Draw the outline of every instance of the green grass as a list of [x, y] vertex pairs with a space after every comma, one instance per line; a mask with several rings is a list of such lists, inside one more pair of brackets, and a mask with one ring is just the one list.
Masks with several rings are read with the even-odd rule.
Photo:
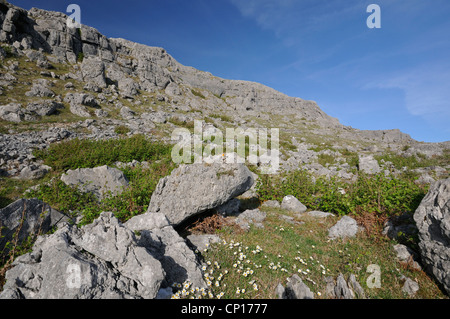
[[100, 203], [91, 193], [82, 193], [75, 187], [66, 185], [58, 178], [53, 180], [48, 184], [42, 184], [38, 189], [27, 194], [27, 198], [37, 198], [47, 203], [52, 207], [70, 216], [75, 217], [82, 216], [82, 225], [91, 223], [94, 219], [98, 218], [101, 212], [106, 211], [112, 212], [121, 222], [125, 222], [132, 217], [146, 212], [150, 201], [151, 196], [161, 178], [169, 174], [174, 167], [171, 161], [162, 160], [152, 164], [147, 168], [140, 167], [124, 169], [124, 173], [130, 181], [129, 186], [123, 190], [121, 194], [114, 196], [106, 196]]
[[117, 134], [121, 135], [125, 135], [130, 132], [130, 129], [125, 125], [120, 125], [116, 127], [115, 126], [114, 132]]
[[233, 122], [232, 118], [230, 116], [222, 114], [217, 114], [213, 113], [215, 114], [210, 114], [209, 117], [219, 119], [224, 122]]
[[206, 97], [200, 92], [196, 90], [192, 89], [191, 88], [191, 93], [195, 96], [199, 97], [203, 99], [206, 99]]
[[334, 164], [335, 162], [335, 157], [333, 155], [325, 154], [319, 154], [318, 157], [318, 163], [322, 165], [323, 166], [327, 166], [327, 164]]
[[[38, 190], [30, 192], [27, 196], [37, 198], [47, 203], [56, 209], [75, 217], [81, 214], [84, 223], [92, 222], [103, 211], [111, 211], [123, 222], [134, 216], [145, 212], [149, 203], [151, 195], [160, 179], [169, 174], [175, 166], [171, 160], [170, 154], [171, 150], [169, 145], [153, 142], [141, 135], [136, 135], [132, 137], [103, 141], [96, 141], [76, 139], [53, 144], [46, 150], [35, 151], [35, 156], [53, 168], [53, 175], [58, 176], [49, 183], [43, 183]], [[130, 182], [130, 186], [117, 196], [110, 196], [99, 202], [90, 194], [83, 194], [75, 188], [64, 184], [59, 178], [62, 172], [68, 169], [85, 168], [107, 165], [113, 165], [116, 161], [129, 162], [134, 160], [150, 162], [149, 168], [138, 167], [133, 169], [129, 168], [123, 169]]]
[[69, 169], [84, 168], [106, 165], [113, 165], [116, 161], [125, 162], [131, 162], [132, 160], [143, 161], [153, 161], [170, 156], [171, 148], [169, 145], [153, 142], [142, 135], [134, 135], [133, 137], [127, 138], [114, 139], [103, 141], [98, 141], [75, 139], [51, 145], [48, 149], [42, 150], [37, 150], [33, 153], [38, 159], [42, 159], [46, 165], [48, 165], [55, 170], [60, 171]]
[[[299, 275], [314, 294], [315, 299], [327, 298], [325, 277], [331, 276], [335, 279], [341, 273], [347, 278], [351, 273], [355, 274], [358, 281], [362, 286], [367, 297], [373, 299], [383, 298], [396, 299], [408, 298], [402, 291], [401, 274], [417, 280], [421, 288], [415, 298], [446, 298], [434, 282], [422, 272], [395, 261], [395, 254], [392, 247], [396, 242], [383, 238], [376, 241], [364, 232], [359, 233], [355, 239], [329, 241], [326, 231], [337, 221], [337, 217], [330, 217], [324, 220], [319, 220], [306, 216], [296, 219], [304, 224], [291, 225], [278, 217], [290, 213], [279, 209], [266, 209], [267, 215], [263, 229], [252, 227], [249, 232], [236, 232], [235, 228], [227, 226], [215, 232], [220, 235], [222, 242], [214, 244], [205, 251], [199, 252], [204, 260], [205, 279], [210, 285], [203, 298], [216, 297], [231, 299], [267, 299], [276, 298], [275, 289], [278, 284], [286, 285], [288, 278], [295, 274]], [[370, 275], [367, 271], [368, 265], [377, 264], [381, 270], [381, 288], [368, 288], [367, 281]], [[188, 296], [180, 288], [177, 297], [184, 298], [202, 295], [188, 290]]]
[[276, 175], [262, 175], [259, 179], [257, 187], [260, 200], [277, 200], [281, 202], [284, 196], [289, 195], [295, 196], [310, 209], [321, 210], [342, 215], [353, 213], [361, 214], [374, 212], [386, 216], [392, 216], [407, 211], [415, 211], [428, 189], [424, 186], [416, 185], [412, 179], [401, 177], [386, 177], [382, 174], [371, 176], [360, 174], [356, 182], [352, 183], [342, 181], [334, 177], [330, 179], [319, 177], [314, 181], [311, 174], [302, 170], [298, 170]]
[[382, 160], [392, 162], [395, 168], [399, 170], [406, 166], [409, 170], [413, 169], [434, 166], [445, 166], [450, 165], [450, 149], [446, 149], [441, 156], [433, 156], [432, 158], [428, 158], [424, 155], [419, 153], [420, 154], [410, 156], [406, 156], [398, 155], [394, 153], [387, 153], [382, 155], [374, 156], [379, 163]]

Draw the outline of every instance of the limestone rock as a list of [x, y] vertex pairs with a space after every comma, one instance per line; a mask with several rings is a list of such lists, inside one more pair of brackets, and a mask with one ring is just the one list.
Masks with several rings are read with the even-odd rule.
[[264, 226], [262, 222], [264, 221], [267, 215], [266, 213], [261, 211], [258, 209], [255, 209], [251, 210], [247, 210], [243, 212], [238, 215], [235, 221], [235, 223], [239, 226], [244, 230], [248, 230], [250, 229], [250, 225], [254, 225], [256, 227], [260, 228], [264, 228]]
[[419, 284], [415, 281], [408, 277], [404, 277], [405, 282], [402, 288], [402, 291], [410, 297], [412, 297], [417, 293], [420, 288]]
[[100, 88], [106, 88], [105, 70], [105, 66], [101, 59], [96, 57], [90, 57], [84, 59], [81, 65], [81, 70], [82, 76], [84, 81]]
[[359, 170], [365, 173], [370, 174], [376, 174], [380, 172], [381, 170], [377, 160], [371, 155], [365, 156], [360, 155], [359, 158]]
[[266, 201], [260, 206], [265, 207], [276, 208], [280, 208], [281, 206], [279, 202], [275, 200], [269, 200], [267, 201]]
[[241, 164], [200, 164], [182, 165], [173, 171], [170, 176], [165, 177], [160, 180], [153, 194], [149, 205], [148, 212], [160, 212], [166, 215], [172, 225], [177, 225], [188, 218], [217, 207], [238, 196], [248, 190], [253, 184], [253, 179], [251, 173], [245, 165]]
[[211, 244], [220, 242], [220, 237], [216, 235], [206, 234], [193, 234], [186, 237], [189, 244], [193, 247], [194, 251], [196, 249], [200, 252], [201, 252], [208, 248]]
[[0, 118], [6, 121], [12, 122], [19, 123], [24, 119], [24, 113], [22, 108], [20, 104], [16, 103], [11, 103], [9, 104], [0, 106]]
[[3, 291], [0, 295], [0, 299], [10, 298], [31, 299], [106, 299], [129, 298], [155, 298], [160, 288], [165, 275], [160, 263], [143, 247], [139, 246], [133, 232], [125, 227], [110, 213], [102, 213], [100, 217], [91, 224], [79, 229], [74, 226], [67, 225], [51, 235], [40, 237], [36, 242], [31, 253], [26, 254], [17, 258], [13, 267], [6, 274], [6, 283]]
[[19, 199], [8, 206], [0, 210], [0, 224], [2, 228], [0, 242], [0, 252], [4, 250], [6, 243], [12, 240], [15, 235], [16, 231], [20, 230], [17, 235], [17, 240], [18, 244], [24, 241], [30, 235], [45, 234], [54, 226], [70, 219], [67, 216], [57, 211], [38, 199]]
[[152, 255], [160, 261], [166, 275], [163, 285], [169, 287], [176, 283], [190, 282], [196, 287], [206, 287], [206, 283], [204, 282], [201, 269], [194, 253], [169, 223], [165, 215], [161, 213], [147, 213], [134, 217], [125, 223], [125, 226], [135, 232], [139, 232], [138, 239], [139, 244], [151, 252]]
[[356, 235], [359, 229], [356, 220], [348, 216], [343, 216], [336, 224], [329, 229], [328, 236], [330, 239], [345, 238], [357, 236]]
[[110, 195], [114, 196], [121, 193], [124, 187], [128, 187], [128, 181], [125, 175], [119, 170], [105, 165], [100, 167], [92, 168], [81, 168], [73, 170], [69, 170], [61, 176], [61, 180], [68, 185], [74, 185], [84, 192], [92, 192], [99, 200]]
[[61, 109], [65, 107], [61, 104], [51, 100], [41, 100], [43, 101], [32, 102], [27, 105], [26, 110], [30, 112], [34, 112], [40, 116], [48, 116], [53, 114], [57, 112], [58, 109]]
[[400, 261], [405, 263], [409, 263], [414, 269], [421, 270], [421, 268], [420, 264], [416, 261], [418, 257], [417, 253], [415, 252], [410, 248], [402, 244], [395, 244], [393, 248], [397, 255], [397, 257]]
[[284, 290], [284, 292], [282, 287], [277, 288], [277, 294], [283, 299], [314, 299], [314, 295], [306, 284], [302, 280], [297, 274], [295, 274], [287, 280], [288, 282]]
[[333, 217], [334, 215], [334, 214], [326, 212], [318, 211], [312, 211], [305, 213], [309, 216], [317, 218], [322, 218]]
[[422, 263], [426, 271], [432, 274], [448, 293], [450, 293], [450, 179], [440, 180], [432, 184], [426, 196], [425, 196], [414, 214], [414, 219], [417, 225], [419, 232], [419, 247]]
[[306, 212], [307, 208], [307, 207], [300, 202], [297, 198], [291, 195], [289, 195], [284, 197], [281, 204], [281, 208], [292, 212], [298, 213], [302, 213]]
[[337, 299], [356, 299], [354, 298], [362, 299], [366, 299], [365, 293], [362, 287], [356, 279], [356, 277], [354, 274], [350, 274], [347, 281], [345, 280], [344, 276], [341, 272], [336, 279], [336, 281], [331, 277], [326, 277], [325, 281], [327, 284], [326, 289], [327, 297]]

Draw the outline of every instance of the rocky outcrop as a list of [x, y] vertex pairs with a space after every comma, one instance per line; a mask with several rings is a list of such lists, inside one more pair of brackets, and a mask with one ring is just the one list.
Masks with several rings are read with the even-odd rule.
[[38, 161], [32, 153], [34, 149], [41, 149], [45, 148], [51, 143], [63, 140], [70, 137], [73, 133], [63, 128], [56, 127], [43, 131], [32, 131], [13, 134], [0, 134], [0, 174], [3, 169], [4, 175], [21, 179], [33, 179], [42, 177], [50, 168]]
[[306, 284], [302, 280], [297, 274], [296, 274], [289, 278], [288, 277], [288, 282], [285, 288], [280, 283], [276, 289], [276, 293], [279, 299], [314, 299], [314, 295]]
[[[34, 8], [27, 11], [6, 2], [0, 6], [0, 41], [12, 44], [20, 52], [32, 49], [50, 53], [59, 62], [68, 62], [74, 64], [82, 60], [80, 70], [73, 76], [86, 83], [86, 89], [97, 92], [107, 87], [109, 82], [115, 84], [123, 95], [131, 98], [143, 90], [150, 92], [165, 90], [169, 96], [179, 96], [186, 85], [197, 90], [207, 90], [212, 97], [216, 96], [211, 103], [207, 103], [206, 107], [223, 108], [256, 115], [262, 112], [269, 112], [277, 114], [290, 114], [297, 117], [315, 121], [325, 127], [341, 127], [338, 120], [329, 116], [319, 108], [315, 102], [287, 96], [275, 90], [258, 83], [221, 79], [205, 72], [181, 65], [162, 48], [150, 47], [122, 39], [107, 38], [91, 27], [83, 25], [78, 29], [68, 27], [66, 14], [58, 12], [51, 12]], [[189, 104], [195, 108], [198, 103], [198, 98], [191, 94]], [[51, 94], [51, 91], [47, 90], [34, 90], [38, 93]], [[137, 77], [139, 81], [132, 80]]]
[[36, 199], [21, 199], [0, 210], [0, 231], [1, 235], [0, 240], [0, 252], [7, 253], [8, 249], [5, 249], [6, 244], [13, 241], [19, 245], [30, 236], [35, 236], [47, 233], [51, 228], [69, 220], [67, 216], [57, 211], [41, 201]]
[[250, 226], [253, 225], [258, 228], [264, 228], [263, 222], [265, 219], [267, 215], [266, 213], [258, 209], [255, 209], [251, 210], [246, 210], [238, 215], [234, 222], [241, 228], [246, 231], [250, 230]]
[[122, 225], [112, 213], [105, 212], [91, 224], [80, 228], [66, 224], [53, 234], [39, 237], [30, 253], [18, 257], [6, 275], [6, 283], [0, 299], [22, 298], [29, 299], [38, 299], [84, 298], [88, 299], [155, 298], [160, 291], [169, 292], [174, 285], [187, 282], [199, 288], [206, 287], [200, 266], [194, 253], [173, 228], [163, 214], [149, 213], [134, 217]]
[[428, 192], [415, 212], [414, 219], [417, 225], [419, 232], [419, 246], [421, 257], [425, 270], [431, 273], [447, 292], [450, 293], [450, 179], [446, 179], [435, 182], [430, 188]]
[[32, 252], [17, 258], [12, 269], [7, 272], [5, 286], [0, 298], [51, 299], [70, 299], [83, 298], [90, 299], [141, 298], [155, 298], [165, 277], [165, 273], [159, 261], [149, 253], [147, 249], [140, 244], [132, 231], [123, 225], [110, 213], [103, 213], [100, 217], [91, 224], [79, 229], [75, 226], [67, 225], [51, 235], [39, 238], [35, 244]]
[[92, 168], [81, 168], [73, 170], [69, 170], [61, 176], [61, 180], [67, 185], [73, 185], [79, 188], [83, 192], [89, 192], [94, 194], [100, 200], [109, 196], [115, 196], [121, 193], [125, 187], [129, 185], [126, 177], [121, 170], [104, 165], [104, 166]]
[[281, 204], [281, 208], [295, 213], [302, 213], [306, 212], [307, 208], [307, 207], [303, 204], [295, 197], [291, 195], [289, 195], [284, 197]]
[[359, 158], [359, 163], [358, 168], [359, 166], [359, 171], [369, 174], [376, 174], [380, 172], [381, 170], [377, 160], [371, 155], [360, 155]]
[[247, 167], [243, 164], [223, 164], [216, 163], [212, 164], [202, 164], [182, 165], [173, 171], [170, 176], [165, 177], [160, 180], [153, 194], [149, 205], [148, 212], [163, 213], [172, 225], [177, 225], [189, 218], [211, 209], [218, 207], [233, 198], [238, 196], [248, 190], [254, 183], [253, 177]]
[[335, 225], [330, 228], [328, 232], [328, 236], [330, 239], [345, 238], [350, 238], [356, 236], [356, 235], [359, 230], [358, 224], [357, 224], [356, 220], [348, 216], [343, 216]]
[[165, 280], [162, 284], [166, 287], [170, 287], [174, 284], [178, 283], [189, 282], [196, 287], [206, 287], [200, 266], [194, 253], [188, 246], [185, 241], [175, 230], [169, 223], [165, 215], [161, 213], [147, 213], [142, 215], [136, 216], [125, 223], [126, 227], [138, 234], [137, 236], [139, 244], [147, 248], [151, 253], [155, 257], [159, 260], [166, 274]]
[[335, 280], [331, 277], [326, 277], [325, 281], [327, 284], [326, 289], [327, 297], [335, 299], [356, 299], [354, 298], [362, 299], [366, 298], [364, 290], [357, 280], [355, 274], [350, 274], [347, 281], [345, 280], [344, 276], [341, 272]]

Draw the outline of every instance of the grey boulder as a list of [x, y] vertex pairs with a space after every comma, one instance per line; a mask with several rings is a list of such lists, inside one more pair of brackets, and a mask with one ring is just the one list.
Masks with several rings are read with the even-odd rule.
[[355, 237], [359, 229], [356, 220], [348, 216], [343, 216], [336, 224], [329, 229], [328, 234], [329, 239], [345, 238]]
[[288, 282], [285, 288], [280, 284], [277, 286], [276, 291], [277, 294], [280, 299], [314, 299], [314, 295], [306, 284], [302, 280], [296, 273], [292, 277], [288, 278]]
[[34, 112], [40, 116], [48, 116], [53, 114], [57, 112], [58, 109], [61, 109], [65, 107], [61, 104], [51, 100], [44, 100], [42, 101], [32, 102], [28, 104], [26, 110], [30, 112]]
[[160, 263], [143, 247], [139, 246], [137, 240], [132, 231], [125, 227], [110, 213], [102, 213], [100, 217], [91, 224], [79, 229], [75, 226], [66, 225], [53, 234], [39, 237], [34, 246], [33, 251], [17, 258], [13, 264], [14, 267], [7, 271], [5, 288], [0, 295], [0, 299], [108, 299], [131, 298], [155, 298], [160, 288], [165, 275]]
[[83, 192], [91, 192], [100, 200], [110, 195], [115, 196], [121, 193], [125, 187], [129, 186], [128, 180], [122, 171], [105, 165], [104, 166], [92, 168], [81, 168], [73, 170], [69, 170], [61, 176], [61, 180], [67, 185], [73, 185]]
[[419, 232], [419, 247], [422, 263], [426, 271], [432, 274], [447, 292], [450, 293], [450, 178], [438, 181], [432, 184], [426, 196], [425, 196], [414, 214], [414, 218]]
[[6, 121], [12, 122], [19, 123], [24, 119], [24, 112], [20, 104], [16, 103], [9, 103], [11, 104], [1, 105], [0, 108], [0, 118]]
[[359, 166], [359, 171], [361, 171], [368, 174], [376, 174], [380, 172], [381, 170], [377, 160], [371, 155], [366, 156], [360, 155], [359, 158], [359, 163], [358, 168]]
[[303, 204], [295, 197], [291, 195], [289, 195], [284, 197], [281, 204], [281, 208], [292, 212], [298, 213], [302, 213], [306, 212], [307, 208], [304, 204]]
[[99, 88], [105, 88], [107, 87], [105, 75], [105, 66], [101, 59], [97, 57], [89, 57], [84, 59], [81, 65], [81, 70], [83, 81], [87, 82], [90, 84]]
[[152, 255], [160, 261], [166, 275], [163, 286], [170, 287], [176, 283], [190, 282], [196, 287], [206, 287], [200, 266], [193, 251], [188, 246], [184, 239], [180, 236], [170, 224], [165, 215], [161, 213], [146, 213], [134, 217], [125, 223], [126, 227], [138, 234], [137, 237], [140, 245], [147, 248]]
[[150, 201], [148, 212], [159, 212], [165, 214], [172, 225], [177, 225], [189, 218], [211, 209], [215, 208], [238, 196], [248, 190], [253, 185], [254, 181], [251, 173], [244, 164], [222, 164], [218, 163], [210, 164], [203, 164], [181, 165], [170, 174], [159, 181]]
[[331, 277], [326, 277], [325, 281], [327, 284], [326, 289], [327, 297], [335, 299], [356, 299], [354, 298], [364, 299], [366, 298], [365, 293], [362, 287], [356, 279], [356, 277], [353, 273], [349, 275], [347, 282], [341, 272], [336, 279], [336, 281]]
[[48, 205], [41, 201], [36, 199], [20, 199], [0, 210], [0, 222], [1, 232], [0, 243], [0, 252], [7, 253], [7, 248], [4, 252], [5, 245], [13, 240], [17, 240], [17, 244], [20, 244], [30, 236], [47, 233], [51, 228], [62, 222], [70, 220], [67, 216], [55, 210]]
[[236, 219], [235, 218], [235, 223], [239, 226], [244, 230], [248, 231], [250, 229], [250, 225], [253, 225], [258, 228], [264, 228], [264, 226], [262, 222], [264, 221], [267, 215], [265, 212], [261, 211], [258, 209], [254, 209], [252, 210], [246, 210], [238, 215]]
[[323, 218], [332, 217], [335, 215], [333, 214], [328, 212], [316, 211], [311, 211], [307, 213], [307, 215], [316, 218]]

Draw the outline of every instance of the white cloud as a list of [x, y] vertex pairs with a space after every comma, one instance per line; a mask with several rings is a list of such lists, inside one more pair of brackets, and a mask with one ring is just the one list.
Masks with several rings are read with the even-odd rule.
[[[447, 35], [450, 30], [450, 23], [442, 17], [442, 12], [450, 9], [449, 0], [436, 0], [433, 4], [420, 0], [408, 0], [406, 4], [391, 0], [378, 0], [382, 10], [382, 29], [380, 33], [367, 35], [367, 30], [361, 29], [349, 31], [349, 20], [365, 22], [367, 16], [366, 7], [370, 2], [342, 0], [304, 0], [300, 1], [286, 0], [230, 0], [240, 11], [243, 16], [253, 19], [261, 28], [272, 31], [288, 49], [297, 53], [297, 61], [288, 61], [283, 69], [297, 69], [304, 78], [327, 85], [340, 85], [361, 90], [359, 94], [366, 89], [400, 89], [404, 94], [404, 105], [391, 105], [400, 108], [405, 107], [410, 114], [421, 117], [433, 127], [440, 129], [446, 136], [450, 135], [450, 61], [446, 52], [450, 53], [450, 43]], [[375, 49], [365, 50], [357, 47], [362, 43], [367, 43], [367, 39], [380, 40], [383, 45]], [[342, 38], [334, 39], [329, 36], [336, 29], [343, 28]], [[357, 54], [352, 53], [352, 49], [359, 49]], [[327, 41], [321, 41], [324, 35]], [[412, 61], [408, 65], [405, 61]]]
[[366, 84], [367, 88], [373, 87], [380, 88], [395, 88], [402, 89], [405, 94], [405, 98], [406, 106], [410, 113], [414, 115], [423, 115], [437, 113], [447, 117], [450, 120], [450, 63], [441, 61], [441, 63], [437, 62], [427, 63], [419, 67], [414, 67], [402, 73], [398, 72], [385, 79]]
[[359, 1], [337, 0], [304, 0], [300, 1], [292, 0], [230, 0], [239, 10], [243, 16], [254, 19], [261, 28], [274, 32], [277, 37], [281, 39], [286, 46], [290, 46], [301, 43], [302, 37], [310, 33], [337, 27], [348, 18], [350, 14], [356, 14], [356, 18], [363, 18], [366, 14], [364, 5]]

